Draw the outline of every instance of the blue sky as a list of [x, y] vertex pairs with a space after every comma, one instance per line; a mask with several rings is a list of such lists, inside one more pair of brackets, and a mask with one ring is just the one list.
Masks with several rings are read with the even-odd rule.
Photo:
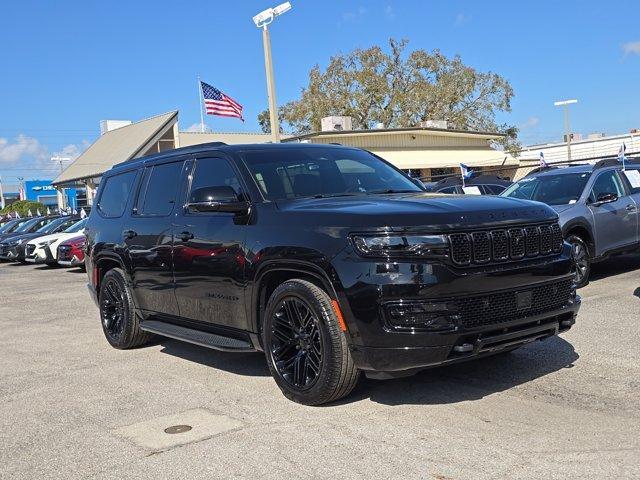
[[[208, 116], [206, 123], [215, 131], [257, 131], [256, 115], [267, 106], [261, 35], [250, 19], [253, 15], [279, 1], [258, 0], [124, 1], [45, 1], [23, 0], [2, 3], [0, 37], [0, 171], [5, 183], [15, 183], [17, 176], [51, 178], [56, 172], [48, 159], [53, 153], [75, 156], [99, 135], [99, 120], [108, 118], [136, 120], [178, 108], [182, 129], [200, 121], [196, 75], [244, 104], [246, 121]], [[552, 101], [564, 98], [579, 98], [572, 111], [572, 128], [578, 132], [622, 133], [640, 125], [640, 31], [637, 27], [637, 1], [547, 1], [525, 2], [501, 1], [384, 1], [292, 0], [293, 9], [275, 21], [271, 30], [279, 104], [297, 98], [312, 65], [326, 65], [331, 55], [387, 42], [389, 37], [410, 39], [409, 48], [439, 49], [448, 55], [460, 54], [464, 62], [478, 69], [495, 71], [508, 79], [516, 90], [511, 113], [501, 115], [499, 121], [519, 126], [524, 144], [561, 139], [563, 117]]]

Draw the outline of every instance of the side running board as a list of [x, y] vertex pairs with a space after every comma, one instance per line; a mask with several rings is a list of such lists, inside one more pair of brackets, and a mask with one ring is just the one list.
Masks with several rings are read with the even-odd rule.
[[148, 320], [140, 323], [141, 330], [182, 341], [213, 349], [224, 351], [243, 352], [256, 351], [249, 341], [234, 338], [184, 327], [156, 320]]

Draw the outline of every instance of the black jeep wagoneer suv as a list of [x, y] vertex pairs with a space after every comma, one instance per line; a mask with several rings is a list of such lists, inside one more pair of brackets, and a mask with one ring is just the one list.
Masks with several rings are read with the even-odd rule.
[[564, 244], [556, 212], [540, 203], [508, 198], [429, 194], [390, 164], [366, 151], [331, 145], [292, 144], [228, 146], [216, 143], [174, 150], [118, 165], [104, 175], [86, 228], [88, 285], [99, 307], [104, 333], [111, 346], [123, 349], [143, 345], [156, 334], [224, 351], [264, 351], [273, 377], [287, 398], [310, 405], [333, 401], [352, 392], [361, 371], [376, 379], [410, 374], [418, 370], [507, 351], [566, 330], [573, 325], [581, 302], [575, 293], [570, 247]]

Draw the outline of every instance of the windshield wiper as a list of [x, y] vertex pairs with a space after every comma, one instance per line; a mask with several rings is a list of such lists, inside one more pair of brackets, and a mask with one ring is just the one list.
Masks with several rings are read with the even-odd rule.
[[313, 198], [331, 198], [335, 197], [354, 196], [359, 195], [361, 194], [353, 193], [336, 193], [332, 194], [317, 194], [310, 197]]
[[384, 190], [368, 191], [367, 194], [387, 194], [406, 193], [419, 193], [422, 191], [418, 190], [409, 190], [403, 189], [405, 190], [399, 189], [386, 189]]

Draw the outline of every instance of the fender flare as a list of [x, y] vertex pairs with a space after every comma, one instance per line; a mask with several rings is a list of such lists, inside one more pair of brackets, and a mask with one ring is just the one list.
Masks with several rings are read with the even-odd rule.
[[338, 295], [334, 284], [331, 280], [330, 274], [319, 265], [309, 262], [298, 260], [287, 259], [287, 260], [276, 259], [265, 261], [258, 269], [255, 275], [250, 297], [250, 319], [252, 332], [259, 332], [259, 326], [258, 309], [260, 301], [259, 297], [263, 278], [268, 274], [277, 271], [298, 272], [305, 275], [309, 275], [320, 281], [329, 295], [334, 300], [338, 300]]

